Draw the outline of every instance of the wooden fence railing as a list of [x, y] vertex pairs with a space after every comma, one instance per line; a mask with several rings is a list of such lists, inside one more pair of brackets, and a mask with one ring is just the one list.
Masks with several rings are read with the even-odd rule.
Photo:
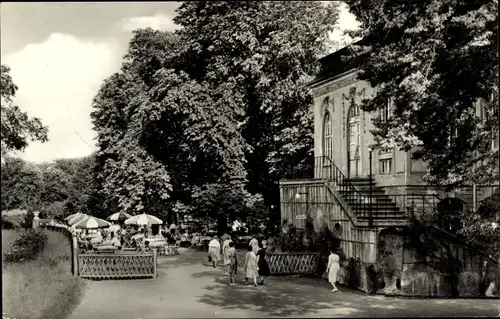
[[271, 274], [274, 275], [281, 275], [304, 274], [315, 274], [317, 270], [319, 263], [319, 253], [299, 252], [279, 252], [266, 255], [266, 259], [269, 265]]
[[150, 277], [155, 278], [157, 273], [157, 254], [155, 249], [154, 252], [125, 254], [120, 253], [106, 254], [99, 254], [91, 253], [79, 254], [78, 249], [78, 239], [74, 231], [66, 225], [58, 223], [52, 223], [42, 222], [38, 225], [47, 230], [59, 232], [66, 234], [71, 245], [72, 261], [72, 272], [74, 276], [79, 276], [83, 278], [106, 279], [133, 278], [139, 278]]
[[155, 278], [157, 270], [156, 267], [156, 252], [151, 253], [123, 254], [80, 254], [78, 257], [79, 275], [83, 278], [115, 279], [122, 278], [137, 278], [150, 277]]

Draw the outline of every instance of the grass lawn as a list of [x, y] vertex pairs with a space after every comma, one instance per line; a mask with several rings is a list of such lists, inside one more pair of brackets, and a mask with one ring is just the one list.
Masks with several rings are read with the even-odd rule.
[[[58, 319], [67, 317], [78, 303], [84, 291], [84, 282], [81, 278], [71, 276], [71, 252], [68, 240], [63, 234], [47, 231], [48, 240], [44, 249], [35, 260], [21, 263], [3, 264], [2, 270], [3, 284], [3, 312], [9, 318], [23, 319], [28, 318], [49, 318]], [[2, 260], [4, 251], [16, 237], [16, 230], [2, 230]]]

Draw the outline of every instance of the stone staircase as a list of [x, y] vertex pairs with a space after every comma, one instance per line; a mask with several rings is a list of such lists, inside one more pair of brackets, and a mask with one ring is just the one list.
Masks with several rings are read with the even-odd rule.
[[[371, 181], [371, 209], [372, 213], [370, 217], [370, 180], [367, 176], [366, 178], [357, 178], [349, 179], [348, 182], [355, 187], [358, 192], [364, 196], [364, 202], [362, 202], [349, 196], [348, 192], [340, 190], [339, 192], [345, 201], [353, 210], [362, 212], [362, 214], [356, 214], [357, 221], [363, 224], [368, 223], [369, 219], [373, 217], [373, 222], [374, 226], [382, 226], [387, 225], [402, 224], [406, 223], [407, 219], [406, 215], [397, 204], [397, 200], [394, 196], [386, 195], [385, 191], [373, 181]], [[400, 199], [404, 199], [402, 195]]]

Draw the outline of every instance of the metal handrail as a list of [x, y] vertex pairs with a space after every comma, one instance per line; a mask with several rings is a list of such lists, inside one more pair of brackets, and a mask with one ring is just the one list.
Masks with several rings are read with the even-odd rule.
[[[342, 196], [350, 203], [356, 202], [356, 205], [350, 205], [356, 216], [361, 216], [363, 211], [367, 211], [369, 208], [369, 196], [364, 195], [359, 192], [349, 180], [328, 156], [315, 157], [315, 178], [320, 178], [329, 180], [334, 182], [335, 186], [335, 189], [342, 193]], [[319, 168], [320, 172], [317, 171]]]
[[[315, 157], [314, 175], [313, 179], [321, 179], [333, 182], [336, 190], [342, 193], [342, 197], [346, 200], [357, 217], [370, 217], [372, 220], [371, 209], [376, 206], [377, 217], [389, 217], [400, 216], [402, 212], [410, 212], [414, 211], [416, 207], [420, 206], [425, 208], [429, 203], [434, 210], [437, 204], [436, 200], [440, 199], [437, 194], [374, 194], [366, 195], [357, 190], [347, 177], [342, 172], [328, 156]], [[398, 208], [396, 211], [392, 207]], [[390, 199], [389, 203], [386, 199]]]

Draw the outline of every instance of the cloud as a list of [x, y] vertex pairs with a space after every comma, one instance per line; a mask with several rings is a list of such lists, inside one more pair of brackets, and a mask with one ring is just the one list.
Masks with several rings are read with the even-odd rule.
[[332, 32], [330, 38], [335, 41], [344, 42], [348, 42], [351, 40], [349, 36], [345, 36], [343, 33], [344, 30], [355, 30], [359, 28], [359, 23], [356, 19], [355, 16], [348, 11], [348, 7], [345, 3], [341, 3], [338, 24], [337, 24], [339, 29]]
[[119, 25], [123, 31], [130, 32], [137, 29], [141, 28], [145, 28], [149, 27], [156, 30], [163, 30], [172, 31], [179, 28], [179, 26], [175, 24], [170, 16], [163, 13], [158, 13], [152, 16], [131, 17], [123, 19], [119, 22]]
[[105, 42], [94, 42], [82, 40], [70, 35], [53, 33], [42, 43], [30, 43], [21, 50], [4, 57], [2, 63], [10, 66], [13, 80], [19, 88], [14, 101], [32, 117], [39, 117], [45, 125], [49, 126], [49, 142], [45, 143], [34, 142], [29, 145], [23, 154], [17, 154], [27, 160], [39, 162], [62, 158], [78, 157], [87, 155], [96, 149], [94, 139], [96, 135], [92, 128], [90, 117], [91, 103], [103, 80], [119, 68], [120, 55], [113, 51], [112, 46]]

